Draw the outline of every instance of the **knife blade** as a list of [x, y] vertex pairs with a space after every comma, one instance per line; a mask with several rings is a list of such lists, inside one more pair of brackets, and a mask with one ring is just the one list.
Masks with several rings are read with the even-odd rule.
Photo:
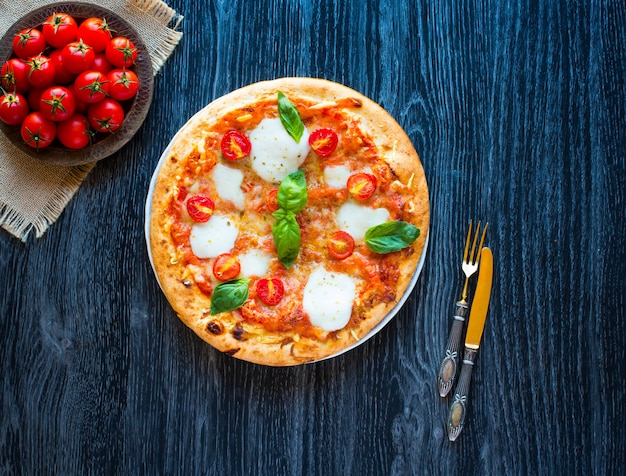
[[458, 385], [448, 415], [446, 423], [449, 441], [455, 441], [463, 429], [466, 420], [468, 400], [472, 371], [475, 364], [484, 328], [490, 300], [493, 274], [493, 259], [492, 252], [488, 247], [484, 247], [481, 252], [481, 261], [475, 295], [472, 302], [469, 320], [466, 333], [463, 363]]

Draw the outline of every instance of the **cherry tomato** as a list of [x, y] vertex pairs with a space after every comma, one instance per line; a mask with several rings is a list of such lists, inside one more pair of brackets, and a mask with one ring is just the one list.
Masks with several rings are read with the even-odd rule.
[[56, 136], [56, 125], [54, 122], [47, 119], [39, 112], [33, 112], [28, 115], [22, 123], [20, 131], [23, 139], [27, 145], [37, 149], [41, 149], [50, 145], [54, 140]]
[[342, 260], [352, 255], [355, 245], [353, 237], [347, 232], [341, 230], [333, 233], [328, 240], [327, 245], [328, 250], [334, 258]]
[[29, 90], [27, 98], [29, 106], [29, 109], [31, 112], [40, 110], [40, 102], [41, 96], [44, 90], [45, 89], [36, 88]]
[[105, 53], [101, 52], [97, 52], [95, 55], [94, 61], [92, 64], [91, 69], [102, 73], [107, 74], [113, 69], [113, 65], [107, 60]]
[[46, 41], [41, 31], [35, 28], [26, 28], [17, 33], [14, 38], [12, 43], [15, 54], [19, 57], [25, 59], [35, 56], [43, 52], [46, 47]]
[[120, 128], [124, 119], [124, 110], [118, 101], [110, 98], [106, 98], [90, 106], [87, 113], [87, 117], [92, 128], [99, 132], [113, 132]]
[[92, 47], [81, 40], [69, 43], [62, 48], [62, 60], [65, 67], [70, 73], [78, 74], [91, 68], [91, 66], [95, 58], [95, 53]]
[[327, 157], [335, 150], [338, 144], [338, 136], [336, 132], [329, 128], [322, 128], [314, 131], [309, 137], [309, 144], [316, 154], [322, 157]]
[[262, 302], [269, 306], [274, 306], [279, 303], [284, 295], [284, 286], [281, 280], [277, 278], [263, 278], [256, 282], [256, 291], [257, 295]]
[[53, 83], [55, 76], [55, 67], [53, 62], [46, 56], [40, 54], [27, 60], [26, 63], [29, 67], [28, 79], [31, 85], [36, 88], [45, 88]]
[[47, 18], [43, 24], [42, 31], [47, 43], [55, 48], [61, 48], [76, 39], [77, 25], [73, 17], [65, 13], [55, 13]]
[[194, 221], [202, 223], [207, 222], [212, 216], [214, 208], [214, 203], [212, 199], [205, 195], [198, 194], [191, 197], [187, 200], [186, 207], [188, 214]]
[[278, 189], [276, 188], [270, 191], [267, 197], [267, 206], [271, 213], [272, 212], [277, 211], [280, 207], [278, 203], [278, 199], [277, 197], [278, 193]]
[[70, 84], [66, 86], [67, 88], [74, 96], [76, 106], [75, 109], [75, 113], [79, 113], [82, 114], [86, 116], [87, 114], [88, 109], [90, 105], [81, 100], [77, 97], [76, 92], [75, 84], [73, 83]]
[[74, 114], [76, 105], [74, 95], [66, 87], [60, 86], [53, 86], [43, 91], [40, 101], [40, 111], [46, 119], [54, 121], [62, 121], [69, 118]]
[[119, 101], [124, 101], [133, 98], [136, 94], [138, 90], [139, 84], [138, 78], [134, 72], [130, 70], [120, 69], [114, 69], [106, 76], [110, 82], [110, 86], [109, 93], [111, 97]]
[[374, 175], [366, 173], [357, 173], [350, 176], [347, 181], [347, 187], [349, 192], [355, 199], [363, 201], [371, 197], [375, 192], [377, 185], [376, 177]]
[[242, 132], [235, 130], [229, 130], [223, 137], [221, 143], [221, 149], [225, 158], [229, 160], [237, 160], [245, 157], [251, 152], [251, 143], [247, 135]]
[[110, 81], [108, 80], [106, 75], [97, 71], [89, 70], [79, 74], [74, 83], [76, 97], [80, 100], [86, 103], [91, 104], [98, 102], [107, 97], [110, 85]]
[[105, 50], [112, 37], [110, 28], [104, 18], [91, 17], [84, 20], [80, 25], [76, 34], [77, 38], [83, 41], [93, 47], [94, 51], [101, 52]]
[[53, 82], [58, 85], [65, 85], [69, 84], [74, 81], [76, 75], [68, 71], [65, 67], [62, 60], [62, 50], [56, 49], [49, 53], [49, 57], [54, 65], [54, 69], [55, 73]]
[[60, 142], [66, 147], [70, 149], [81, 149], [85, 147], [90, 143], [91, 135], [89, 124], [86, 117], [81, 114], [74, 114], [73, 116], [57, 124], [57, 136]]
[[6, 92], [0, 96], [0, 120], [8, 125], [14, 126], [20, 124], [29, 113], [29, 107], [27, 99], [20, 93]]
[[12, 58], [4, 63], [0, 71], [1, 84], [4, 89], [8, 91], [13, 91], [23, 93], [29, 91], [32, 87], [28, 79], [29, 67], [24, 61], [18, 58]]
[[107, 45], [105, 51], [107, 59], [115, 66], [120, 68], [132, 66], [135, 63], [137, 55], [137, 50], [134, 44], [126, 37], [116, 37], [111, 39]]
[[238, 259], [230, 253], [225, 253], [217, 256], [213, 265], [213, 273], [216, 278], [221, 281], [227, 281], [236, 277], [240, 272], [241, 267]]

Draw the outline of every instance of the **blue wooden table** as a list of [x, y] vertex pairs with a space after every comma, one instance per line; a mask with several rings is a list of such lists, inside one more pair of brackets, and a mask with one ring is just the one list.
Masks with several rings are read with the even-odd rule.
[[[622, 474], [626, 471], [625, 256], [626, 204], [626, 3], [617, 1], [486, 1], [338, 0], [198, 1], [168, 0], [183, 16], [183, 39], [156, 78], [153, 105], [141, 130], [120, 152], [97, 164], [63, 214], [42, 238], [22, 243], [3, 231], [0, 235], [0, 474], [320, 474]], [[294, 368], [263, 368], [221, 354], [201, 341], [177, 319], [158, 287], [148, 260], [143, 229], [145, 199], [150, 178], [163, 149], [188, 118], [213, 99], [251, 82], [283, 76], [315, 76], [346, 84], [382, 104], [406, 130], [423, 161], [429, 184], [432, 218], [426, 263], [414, 292], [395, 319], [367, 343], [336, 359]], [[460, 267], [464, 235], [470, 218], [490, 221], [487, 242], [494, 252], [495, 272], [491, 306], [474, 375], [468, 421], [458, 441], [448, 442], [444, 424], [449, 401], [438, 396], [435, 376], [462, 281]]]

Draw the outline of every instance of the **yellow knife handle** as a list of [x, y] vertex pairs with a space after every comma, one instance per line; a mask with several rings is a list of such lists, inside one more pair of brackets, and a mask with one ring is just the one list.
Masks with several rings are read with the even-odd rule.
[[468, 303], [464, 300], [456, 302], [454, 318], [445, 350], [439, 367], [438, 376], [438, 384], [440, 396], [444, 397], [449, 393], [453, 386], [459, 365], [458, 364], [464, 325], [468, 311]]
[[472, 372], [476, 360], [478, 349], [469, 349], [465, 348], [463, 363], [457, 387], [454, 396], [453, 401], [450, 407], [446, 423], [449, 441], [455, 441], [461, 432], [464, 426], [466, 420], [470, 385]]

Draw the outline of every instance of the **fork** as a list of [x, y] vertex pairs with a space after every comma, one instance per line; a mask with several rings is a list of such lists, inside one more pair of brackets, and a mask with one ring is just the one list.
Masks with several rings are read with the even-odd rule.
[[[469, 225], [466, 239], [462, 264], [461, 268], [465, 276], [464, 286], [463, 287], [460, 300], [456, 302], [454, 318], [445, 351], [438, 372], [438, 383], [440, 396], [445, 397], [451, 389], [454, 383], [457, 372], [461, 338], [465, 320], [469, 308], [469, 304], [467, 300], [468, 292], [468, 286], [470, 277], [475, 274], [479, 266], [480, 256], [488, 225], [486, 223], [483, 230], [479, 246], [476, 246], [477, 241], [480, 234], [481, 222], [479, 221], [475, 231], [473, 241], [471, 240], [473, 224], [471, 219]], [[472, 246], [470, 251], [470, 241], [472, 241]]]

